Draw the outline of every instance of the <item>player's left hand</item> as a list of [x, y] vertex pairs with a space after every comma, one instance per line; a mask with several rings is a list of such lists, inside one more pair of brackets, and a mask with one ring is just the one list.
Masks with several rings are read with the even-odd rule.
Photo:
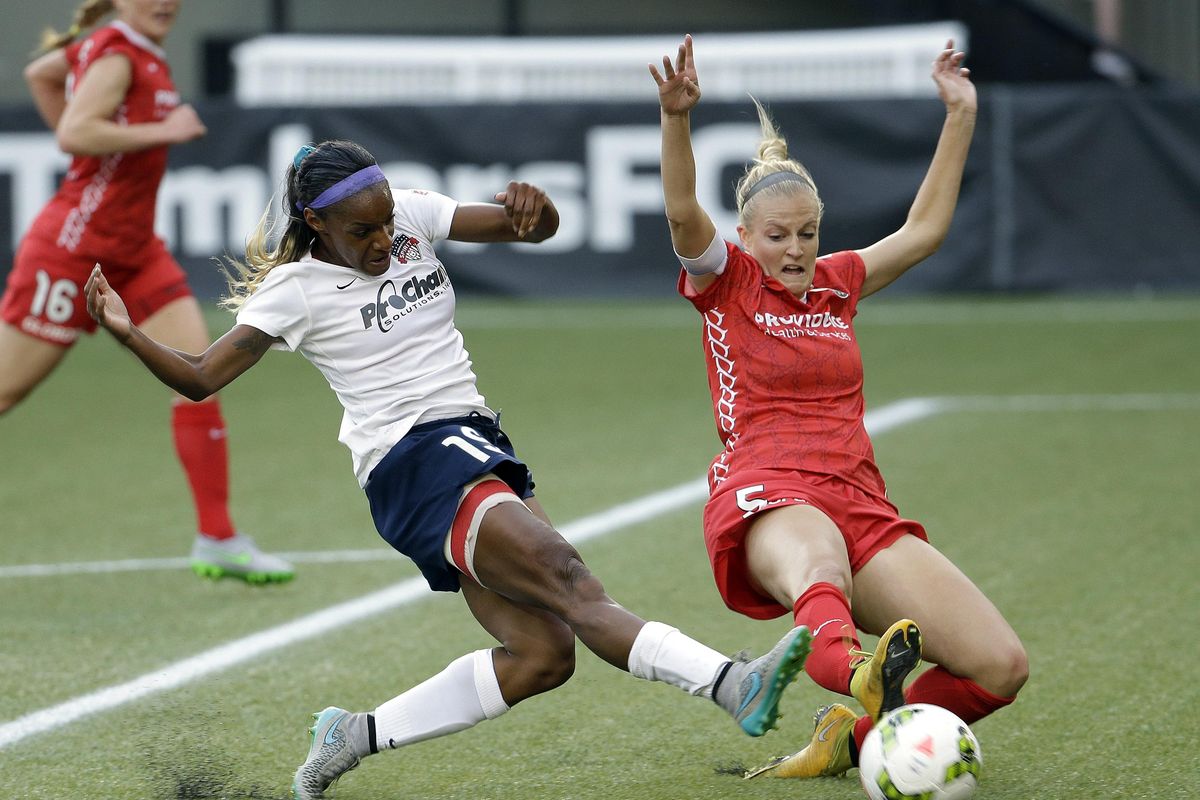
[[102, 272], [100, 265], [96, 264], [85, 284], [84, 289], [88, 313], [101, 325], [112, 333], [120, 342], [128, 341], [132, 331], [132, 323], [125, 305], [120, 297], [111, 287]]
[[699, 102], [701, 95], [697, 70], [694, 57], [692, 37], [688, 34], [679, 46], [674, 65], [669, 56], [662, 57], [663, 69], [661, 74], [654, 64], [648, 64], [649, 70], [658, 87], [660, 104], [664, 113], [671, 115], [685, 115]]
[[541, 188], [528, 183], [511, 181], [505, 191], [496, 193], [494, 197], [495, 201], [504, 205], [506, 214], [510, 221], [518, 239], [523, 239], [538, 227], [541, 220], [543, 211], [547, 203], [547, 195]]
[[975, 112], [977, 108], [977, 96], [975, 87], [970, 80], [970, 70], [961, 66], [966, 54], [961, 51], [955, 51], [953, 40], [948, 40], [945, 48], [933, 63], [932, 77], [937, 86], [939, 95], [949, 112], [960, 110]]

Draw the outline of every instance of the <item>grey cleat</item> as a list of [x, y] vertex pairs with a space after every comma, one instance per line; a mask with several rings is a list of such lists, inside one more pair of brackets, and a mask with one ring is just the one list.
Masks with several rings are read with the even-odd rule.
[[197, 534], [192, 547], [190, 558], [192, 570], [201, 577], [219, 578], [225, 576], [235, 577], [252, 584], [290, 581], [294, 576], [294, 566], [281, 558], [261, 551], [249, 535], [239, 533], [229, 539], [219, 540]]
[[806, 626], [799, 626], [789, 631], [767, 654], [750, 661], [733, 661], [715, 693], [714, 700], [731, 715], [743, 730], [750, 736], [761, 736], [773, 728], [779, 715], [778, 704], [783, 691], [801, 671], [811, 648], [811, 634]]
[[296, 771], [292, 787], [293, 800], [313, 800], [324, 796], [324, 791], [342, 775], [358, 766], [361, 759], [372, 752], [369, 727], [366, 713], [352, 713], [336, 707], [329, 707], [312, 716], [316, 723], [310, 728], [311, 745], [306, 760]]

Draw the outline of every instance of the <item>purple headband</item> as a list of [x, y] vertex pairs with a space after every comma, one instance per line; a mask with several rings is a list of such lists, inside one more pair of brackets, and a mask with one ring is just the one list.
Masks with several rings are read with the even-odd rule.
[[348, 176], [328, 188], [306, 206], [298, 201], [296, 205], [297, 209], [302, 212], [304, 208], [320, 209], [338, 202], [349, 196], [358, 192], [367, 187], [386, 180], [386, 177], [378, 165], [371, 165]]

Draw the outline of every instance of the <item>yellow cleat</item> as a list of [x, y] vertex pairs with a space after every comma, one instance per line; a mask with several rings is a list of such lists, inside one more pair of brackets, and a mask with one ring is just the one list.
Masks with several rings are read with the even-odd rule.
[[747, 772], [744, 777], [749, 779], [764, 775], [775, 778], [801, 778], [830, 777], [843, 774], [852, 767], [849, 744], [857, 717], [849, 707], [841, 704], [834, 704], [822, 708], [816, 713], [813, 737], [809, 745], [795, 754], [777, 757], [761, 767]]
[[912, 620], [902, 619], [893, 624], [882, 636], [874, 653], [854, 651], [856, 655], [864, 657], [853, 668], [850, 687], [851, 693], [874, 721], [878, 721], [882, 715], [904, 704], [903, 686], [905, 679], [921, 660], [921, 635], [918, 627]]

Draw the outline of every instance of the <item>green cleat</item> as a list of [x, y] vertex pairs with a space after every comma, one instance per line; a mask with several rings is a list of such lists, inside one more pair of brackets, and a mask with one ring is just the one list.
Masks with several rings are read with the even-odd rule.
[[239, 533], [229, 539], [218, 540], [197, 534], [190, 556], [192, 570], [199, 576], [216, 579], [226, 576], [237, 578], [256, 585], [290, 581], [294, 576], [294, 569], [292, 565], [279, 557], [262, 552], [249, 535]]

